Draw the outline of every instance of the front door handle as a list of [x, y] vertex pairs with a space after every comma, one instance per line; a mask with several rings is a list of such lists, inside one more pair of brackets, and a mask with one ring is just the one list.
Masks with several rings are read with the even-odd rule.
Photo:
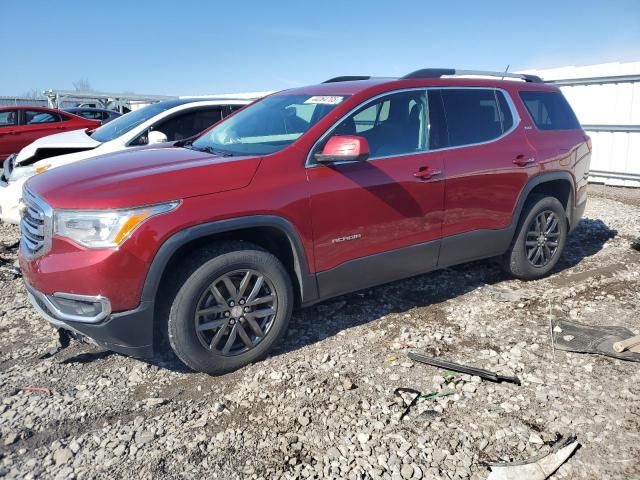
[[522, 154], [519, 154], [513, 161], [514, 164], [518, 166], [524, 167], [532, 164], [535, 163], [535, 158], [531, 157], [528, 157]]
[[428, 180], [442, 173], [440, 170], [434, 170], [427, 166], [419, 167], [419, 171], [414, 173], [413, 176], [418, 179], [423, 180]]

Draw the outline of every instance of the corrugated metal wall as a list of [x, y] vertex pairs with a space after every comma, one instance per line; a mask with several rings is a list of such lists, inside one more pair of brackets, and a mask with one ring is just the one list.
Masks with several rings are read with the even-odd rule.
[[48, 103], [46, 98], [38, 99], [29, 98], [23, 97], [24, 98], [16, 97], [4, 97], [0, 96], [0, 107], [15, 106], [38, 106], [47, 107]]
[[526, 71], [541, 76], [545, 81], [556, 82], [572, 106], [585, 130], [592, 137], [593, 147], [590, 181], [612, 185], [640, 187], [640, 62], [604, 64], [580, 67], [567, 67], [545, 70]]
[[592, 171], [591, 180], [609, 184], [632, 185], [640, 187], [640, 132], [620, 131], [613, 130], [632, 130], [628, 127], [640, 126], [640, 82], [560, 87], [566, 97], [575, 109], [576, 113], [592, 138], [594, 147], [591, 167]]

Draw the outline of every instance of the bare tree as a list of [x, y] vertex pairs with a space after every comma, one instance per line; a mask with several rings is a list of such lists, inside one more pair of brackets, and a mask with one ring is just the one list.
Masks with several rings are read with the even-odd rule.
[[76, 91], [83, 91], [83, 92], [92, 90], [91, 85], [89, 80], [85, 77], [80, 79], [75, 82], [73, 82], [73, 85]]

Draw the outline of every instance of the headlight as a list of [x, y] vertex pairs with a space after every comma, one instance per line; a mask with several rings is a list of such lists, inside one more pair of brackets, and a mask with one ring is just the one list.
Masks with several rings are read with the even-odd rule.
[[100, 210], [96, 211], [78, 210], [55, 210], [54, 215], [54, 234], [67, 238], [83, 246], [90, 248], [112, 248], [117, 247], [124, 242], [136, 228], [149, 218], [173, 210], [180, 204], [176, 201], [168, 203], [123, 210]]
[[52, 166], [49, 164], [44, 164], [40, 165], [20, 166], [15, 166], [11, 173], [9, 177], [9, 182], [15, 182], [24, 178], [28, 178], [38, 174], [42, 173], [50, 168]]

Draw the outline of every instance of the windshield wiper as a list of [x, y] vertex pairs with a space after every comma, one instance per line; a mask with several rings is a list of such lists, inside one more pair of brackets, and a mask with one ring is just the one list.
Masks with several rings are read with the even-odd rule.
[[213, 147], [207, 146], [197, 147], [191, 144], [187, 147], [187, 144], [182, 146], [195, 150], [200, 151], [206, 152], [211, 154], [223, 157], [231, 157], [235, 154], [228, 152], [227, 152], [215, 149]]

